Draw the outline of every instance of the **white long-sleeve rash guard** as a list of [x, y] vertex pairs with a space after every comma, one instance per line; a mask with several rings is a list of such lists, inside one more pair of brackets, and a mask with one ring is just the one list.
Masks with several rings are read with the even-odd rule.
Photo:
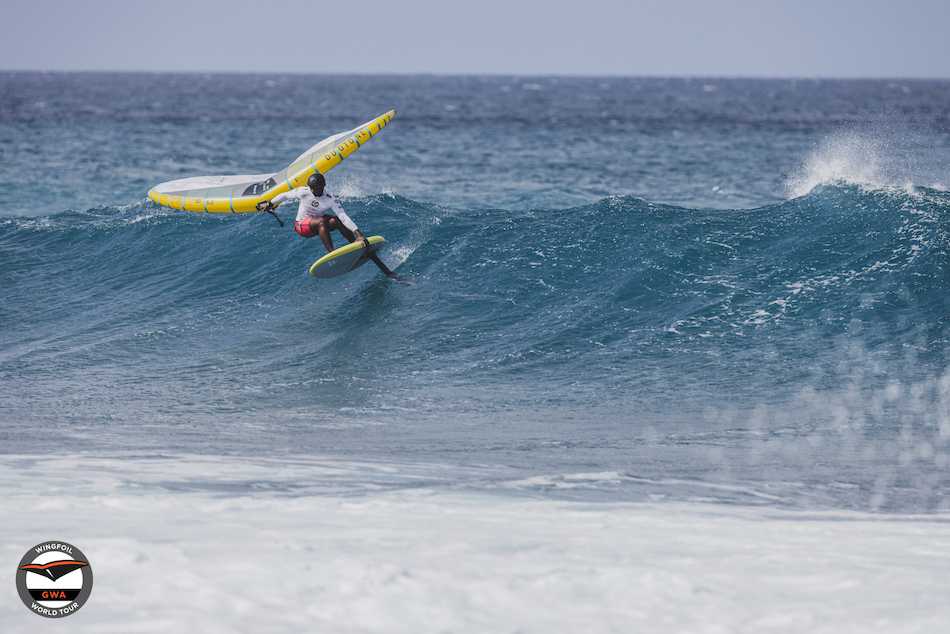
[[296, 218], [297, 222], [313, 217], [321, 217], [332, 211], [347, 229], [353, 232], [357, 231], [357, 225], [352, 221], [332, 194], [325, 188], [322, 196], [318, 197], [313, 195], [312, 191], [306, 185], [277, 195], [270, 201], [276, 205], [291, 200], [299, 200], [298, 212]]

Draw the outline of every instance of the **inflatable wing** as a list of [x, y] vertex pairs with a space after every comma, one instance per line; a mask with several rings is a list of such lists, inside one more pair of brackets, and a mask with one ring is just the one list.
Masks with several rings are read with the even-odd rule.
[[256, 205], [286, 191], [306, 185], [308, 177], [316, 172], [324, 173], [340, 162], [382, 129], [396, 115], [393, 110], [357, 128], [329, 137], [313, 146], [286, 168], [274, 174], [222, 176], [206, 176], [181, 179], [156, 185], [148, 193], [149, 198], [155, 202], [171, 208], [200, 212], [223, 213], [241, 213], [258, 211]]

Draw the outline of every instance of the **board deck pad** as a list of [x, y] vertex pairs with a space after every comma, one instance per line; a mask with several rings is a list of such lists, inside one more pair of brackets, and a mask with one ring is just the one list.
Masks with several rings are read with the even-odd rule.
[[371, 260], [370, 256], [378, 251], [386, 244], [386, 240], [380, 236], [373, 236], [368, 238], [370, 245], [368, 249], [358, 240], [343, 247], [338, 248], [319, 259], [310, 268], [310, 274], [316, 278], [329, 279], [349, 272]]

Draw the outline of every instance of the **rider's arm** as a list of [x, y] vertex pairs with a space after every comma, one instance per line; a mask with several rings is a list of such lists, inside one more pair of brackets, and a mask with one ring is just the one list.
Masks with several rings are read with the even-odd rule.
[[297, 196], [294, 193], [294, 189], [274, 196], [271, 200], [262, 202], [257, 205], [257, 208], [261, 211], [267, 211], [277, 207], [280, 204], [289, 200], [297, 200]]
[[357, 225], [353, 221], [346, 213], [333, 195], [330, 196], [331, 201], [330, 205], [334, 213], [346, 228], [355, 233], [359, 232]]
[[339, 202], [331, 194], [331, 206], [334, 212], [334, 213], [346, 228], [353, 232], [357, 239], [363, 243], [365, 247], [369, 248], [369, 242], [356, 225], [343, 209]]

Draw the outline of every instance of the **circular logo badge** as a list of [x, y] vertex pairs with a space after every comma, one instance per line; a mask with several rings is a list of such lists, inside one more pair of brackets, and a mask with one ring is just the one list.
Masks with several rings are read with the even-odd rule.
[[16, 584], [18, 592], [25, 605], [35, 613], [48, 618], [59, 618], [67, 616], [78, 610], [88, 599], [92, 589], [93, 581], [92, 569], [88, 560], [78, 548], [63, 542], [50, 541], [39, 544], [30, 549], [21, 560], [16, 575]]

